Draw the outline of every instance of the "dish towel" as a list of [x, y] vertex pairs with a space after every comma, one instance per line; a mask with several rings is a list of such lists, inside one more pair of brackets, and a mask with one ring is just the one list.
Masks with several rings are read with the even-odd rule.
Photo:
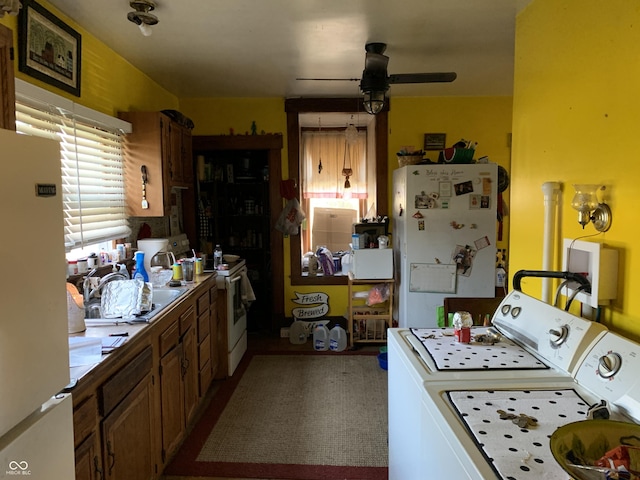
[[253, 290], [247, 275], [246, 271], [240, 271], [241, 281], [241, 295], [242, 301], [245, 305], [249, 306], [252, 302], [256, 300], [256, 298]]

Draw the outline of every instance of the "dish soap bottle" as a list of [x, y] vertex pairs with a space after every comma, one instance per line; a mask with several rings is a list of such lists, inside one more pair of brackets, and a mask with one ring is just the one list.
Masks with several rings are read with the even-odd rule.
[[137, 251], [135, 254], [136, 265], [135, 266], [135, 271], [133, 279], [141, 279], [145, 282], [149, 281], [148, 273], [146, 272], [144, 264], [144, 251]]

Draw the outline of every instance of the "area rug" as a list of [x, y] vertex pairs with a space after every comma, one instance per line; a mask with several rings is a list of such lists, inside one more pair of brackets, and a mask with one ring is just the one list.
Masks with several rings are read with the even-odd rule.
[[379, 367], [376, 357], [371, 355], [316, 355], [279, 353], [249, 355], [241, 364], [236, 374], [224, 383], [213, 398], [207, 410], [164, 473], [168, 476], [183, 476], [313, 480], [357, 479], [382, 480], [388, 476], [387, 409], [387, 373]]

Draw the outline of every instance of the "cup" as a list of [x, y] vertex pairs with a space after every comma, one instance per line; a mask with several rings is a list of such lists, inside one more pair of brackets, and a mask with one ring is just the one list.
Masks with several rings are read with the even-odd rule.
[[457, 342], [462, 343], [470, 343], [470, 327], [463, 327], [459, 328], [455, 328], [454, 331], [454, 335]]
[[193, 282], [194, 278], [194, 262], [191, 260], [183, 260], [182, 262], [182, 266], [183, 280], [188, 283], [189, 283]]

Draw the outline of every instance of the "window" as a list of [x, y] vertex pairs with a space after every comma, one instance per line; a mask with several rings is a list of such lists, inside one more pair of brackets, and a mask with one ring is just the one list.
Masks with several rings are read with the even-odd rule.
[[65, 247], [67, 251], [127, 236], [131, 233], [126, 219], [121, 138], [124, 131], [130, 131], [130, 124], [93, 111], [33, 86], [17, 81], [16, 96], [16, 130], [20, 133], [53, 139], [60, 141], [63, 204], [65, 224]]
[[367, 152], [367, 129], [356, 130], [355, 125], [348, 138], [345, 126], [340, 128], [320, 129], [302, 129], [301, 139], [302, 149], [301, 175], [302, 189], [302, 207], [307, 216], [306, 228], [301, 229], [303, 253], [316, 251], [319, 246], [325, 246], [334, 254], [341, 251], [346, 251], [351, 240], [352, 226], [360, 218], [364, 217], [370, 206], [369, 198], [375, 198], [375, 184], [369, 185], [367, 172], [375, 168], [375, 164], [370, 165], [367, 159], [371, 157]]
[[[362, 111], [361, 98], [308, 98], [304, 99], [285, 99], [285, 110], [287, 118], [288, 179], [301, 179], [301, 119], [306, 113], [315, 115], [315, 125], [317, 125], [317, 117], [320, 112], [324, 115], [337, 112], [346, 113]], [[377, 215], [388, 215], [388, 167], [387, 163], [388, 153], [388, 114], [389, 102], [383, 111], [374, 117], [376, 122], [368, 128], [367, 145], [371, 160], [375, 163], [375, 170], [370, 172], [368, 181], [376, 186], [375, 194], [371, 195], [370, 201], [376, 205]], [[347, 281], [345, 276], [307, 277], [302, 275], [302, 264], [303, 246], [301, 240], [301, 235], [291, 235], [290, 240], [290, 273], [291, 285], [346, 285]]]

